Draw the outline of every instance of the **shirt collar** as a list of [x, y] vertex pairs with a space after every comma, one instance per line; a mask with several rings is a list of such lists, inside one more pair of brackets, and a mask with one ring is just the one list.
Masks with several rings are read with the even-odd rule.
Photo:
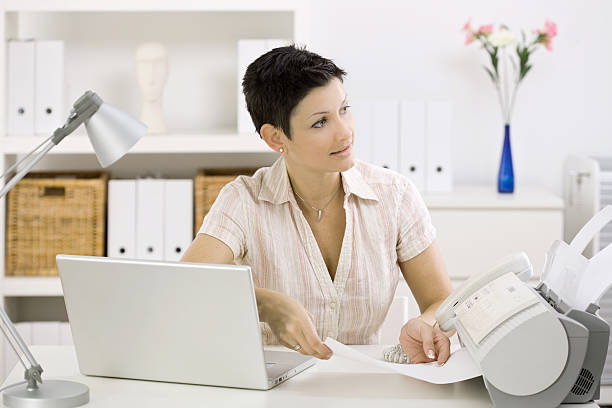
[[[270, 202], [274, 204], [281, 204], [290, 201], [291, 189], [284, 158], [280, 157], [263, 177], [262, 184], [258, 199]], [[346, 196], [353, 194], [361, 198], [378, 201], [378, 198], [370, 186], [365, 181], [359, 170], [354, 165], [352, 168], [342, 173], [343, 188]]]
[[367, 184], [358, 168], [355, 164], [353, 167], [346, 171], [341, 173], [342, 174], [343, 186], [346, 195], [353, 194], [363, 199], [367, 199], [371, 200], [378, 201], [378, 198], [369, 184]]

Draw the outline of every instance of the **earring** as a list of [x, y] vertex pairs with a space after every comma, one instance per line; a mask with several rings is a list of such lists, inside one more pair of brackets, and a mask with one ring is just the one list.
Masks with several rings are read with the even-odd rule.
[[282, 147], [279, 149], [280, 153], [283, 153], [284, 151], [284, 150]]

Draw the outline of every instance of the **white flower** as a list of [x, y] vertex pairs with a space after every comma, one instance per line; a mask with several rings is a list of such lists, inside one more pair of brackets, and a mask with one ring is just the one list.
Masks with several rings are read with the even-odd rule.
[[514, 34], [510, 31], [505, 29], [500, 29], [491, 35], [489, 39], [494, 46], [501, 47], [512, 44], [516, 42], [516, 38]]

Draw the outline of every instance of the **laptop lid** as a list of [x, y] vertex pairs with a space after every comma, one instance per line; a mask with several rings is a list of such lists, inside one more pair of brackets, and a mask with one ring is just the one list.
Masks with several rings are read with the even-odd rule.
[[58, 255], [56, 258], [80, 369], [83, 374], [101, 376], [258, 389], [268, 388], [261, 336], [251, 272], [248, 266], [152, 261], [68, 255]]

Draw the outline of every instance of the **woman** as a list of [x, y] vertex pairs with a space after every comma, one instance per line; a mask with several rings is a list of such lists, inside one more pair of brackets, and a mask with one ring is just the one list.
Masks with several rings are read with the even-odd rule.
[[401, 271], [423, 313], [400, 330], [400, 344], [413, 362], [446, 362], [450, 353], [449, 338], [434, 325], [436, 308], [451, 292], [452, 287], [435, 242], [435, 230], [419, 193], [408, 179], [394, 172], [355, 160], [353, 156], [354, 122], [342, 82], [346, 73], [331, 61], [304, 49], [289, 46], [275, 49], [261, 56], [248, 67], [242, 84], [247, 106], [260, 137], [281, 156], [272, 167], [259, 169], [252, 177], [241, 177], [224, 187], [204, 221], [199, 233], [183, 257], [183, 262], [236, 263], [250, 265], [252, 271], [264, 343], [280, 343], [304, 354], [326, 359], [333, 353], [321, 340], [329, 336], [347, 344], [371, 344], [378, 342], [378, 332], [393, 298]]

